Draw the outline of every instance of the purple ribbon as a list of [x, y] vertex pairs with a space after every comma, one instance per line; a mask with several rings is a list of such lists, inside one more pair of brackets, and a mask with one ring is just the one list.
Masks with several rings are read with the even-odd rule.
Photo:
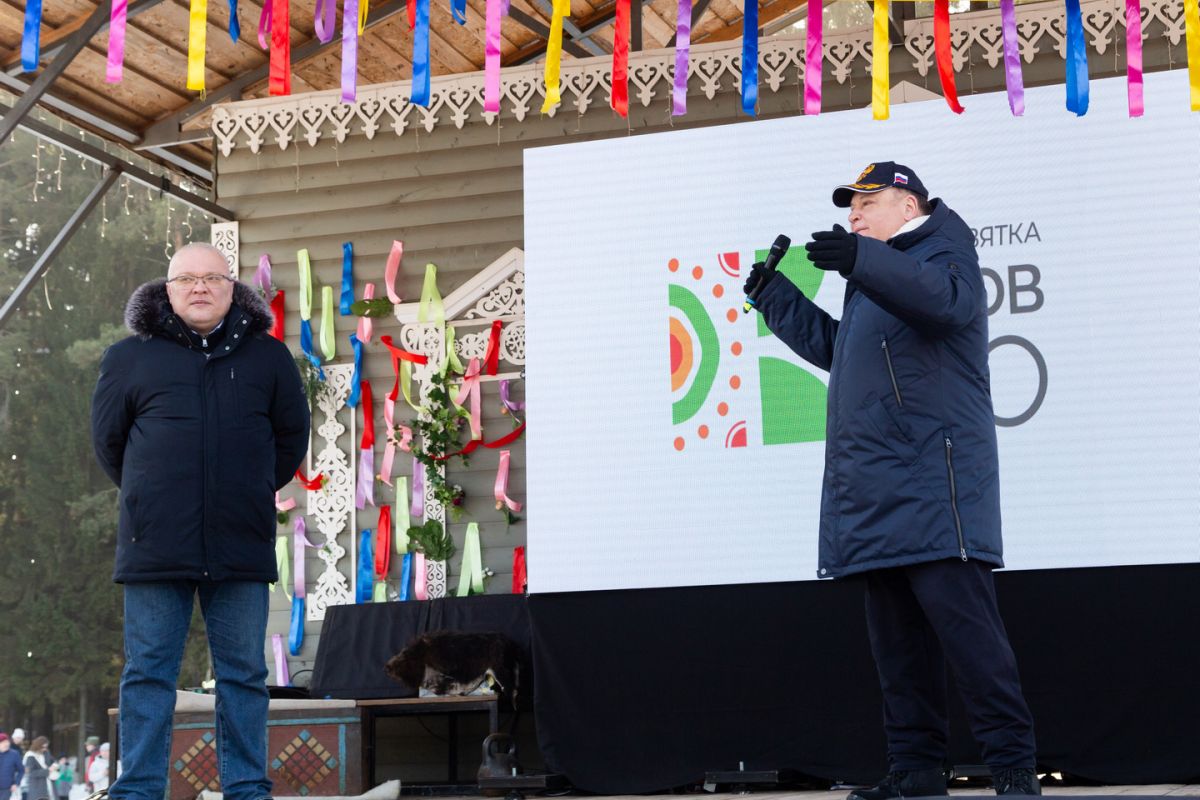
[[1003, 47], [1007, 95], [1011, 112], [1015, 116], [1024, 116], [1024, 92], [1019, 40], [1016, 27], [1014, 0], [1001, 0], [1001, 12]]
[[290, 686], [291, 683], [283, 647], [282, 635], [277, 633], [272, 635], [272, 645], [275, 661], [277, 686]]
[[298, 516], [294, 522], [293, 545], [293, 593], [294, 597], [302, 600], [306, 597], [304, 547], [315, 547], [306, 539], [306, 527], [303, 516]]
[[375, 471], [374, 466], [374, 450], [373, 446], [361, 448], [360, 455], [358, 477], [356, 491], [356, 508], [362, 510], [367, 503], [374, 505], [373, 487]]
[[806, 115], [820, 115], [822, 99], [823, 41], [823, 2], [809, 2], [807, 12], [807, 31], [805, 65], [805, 95], [804, 99]]
[[346, 103], [353, 103], [356, 99], [358, 42], [358, 0], [344, 0], [342, 42], [342, 69], [341, 76], [342, 100]]
[[127, 0], [112, 0], [111, 6], [106, 74], [106, 83], [118, 83], [122, 80], [127, 16]]
[[502, 404], [510, 413], [514, 414], [519, 411], [524, 411], [525, 407], [525, 401], [515, 402], [510, 399], [510, 380], [500, 380], [500, 393]]
[[326, 44], [332, 41], [334, 33], [336, 6], [336, 0], [316, 0], [316, 8], [314, 14], [314, 26], [316, 35], [320, 42]]
[[686, 114], [692, 7], [692, 0], [678, 0], [676, 36], [672, 116], [680, 116]]
[[1142, 39], [1141, 6], [1140, 0], [1126, 0], [1127, 89], [1129, 117], [1141, 117], [1144, 112]]
[[502, 9], [502, 0], [486, 0], [485, 63], [485, 113], [499, 114], [500, 105], [501, 31], [501, 20], [506, 9]]
[[424, 465], [414, 457], [413, 464], [412, 499], [410, 517], [415, 520], [423, 518], [425, 513], [424, 504]]
[[269, 51], [270, 43], [270, 33], [272, 25], [272, 9], [273, 3], [269, 0], [265, 0], [260, 17], [258, 28], [257, 36], [261, 49]]

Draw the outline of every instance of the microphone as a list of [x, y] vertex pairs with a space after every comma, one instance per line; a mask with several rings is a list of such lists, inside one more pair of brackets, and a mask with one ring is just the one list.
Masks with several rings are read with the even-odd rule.
[[743, 313], [747, 313], [756, 306], [757, 299], [763, 288], [769, 281], [768, 275], [775, 273], [779, 262], [789, 249], [791, 241], [788, 236], [780, 234], [773, 243], [764, 264], [764, 276], [747, 297], [743, 306]]

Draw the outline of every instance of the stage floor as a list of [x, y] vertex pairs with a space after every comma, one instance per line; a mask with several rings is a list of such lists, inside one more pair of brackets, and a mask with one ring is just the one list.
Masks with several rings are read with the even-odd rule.
[[[1129, 798], [1140, 797], [1200, 797], [1200, 784], [1159, 784], [1154, 785], [1102, 786], [1055, 786], [1043, 787], [1044, 795], [1100, 798], [1115, 797]], [[690, 797], [694, 798], [711, 797], [726, 800], [743, 797], [747, 800], [844, 800], [848, 791], [843, 789], [834, 791], [753, 791], [746, 795], [724, 792], [710, 793], [696, 792], [683, 795], [665, 794], [660, 797]], [[565, 798], [586, 797], [590, 800], [645, 800], [656, 795], [611, 796], [566, 794], [556, 796]], [[979, 788], [950, 789], [950, 796], [995, 796], [991, 789]], [[479, 800], [479, 795], [456, 798], [439, 798], [439, 800]], [[526, 796], [531, 800], [540, 796], [532, 793]]]

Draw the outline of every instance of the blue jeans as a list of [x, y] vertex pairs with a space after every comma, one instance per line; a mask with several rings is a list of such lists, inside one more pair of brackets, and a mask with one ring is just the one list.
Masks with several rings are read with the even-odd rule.
[[270, 797], [272, 785], [266, 774], [268, 695], [264, 644], [269, 596], [267, 584], [258, 582], [201, 583], [177, 581], [156, 583], [130, 583], [124, 585], [124, 632], [126, 661], [121, 680], [119, 712], [122, 773], [109, 791], [114, 800], [162, 800], [166, 797], [176, 685], [195, 599], [199, 597], [216, 678], [216, 740], [221, 788], [226, 800], [259, 800]]

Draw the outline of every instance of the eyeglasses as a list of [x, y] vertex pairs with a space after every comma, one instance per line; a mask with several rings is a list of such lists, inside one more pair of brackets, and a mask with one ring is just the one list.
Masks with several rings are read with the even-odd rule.
[[195, 286], [197, 282], [203, 282], [209, 289], [214, 289], [233, 279], [225, 275], [217, 273], [211, 273], [201, 276], [196, 276], [188, 274], [184, 274], [168, 280], [167, 283], [174, 283], [183, 288], [190, 288]]

